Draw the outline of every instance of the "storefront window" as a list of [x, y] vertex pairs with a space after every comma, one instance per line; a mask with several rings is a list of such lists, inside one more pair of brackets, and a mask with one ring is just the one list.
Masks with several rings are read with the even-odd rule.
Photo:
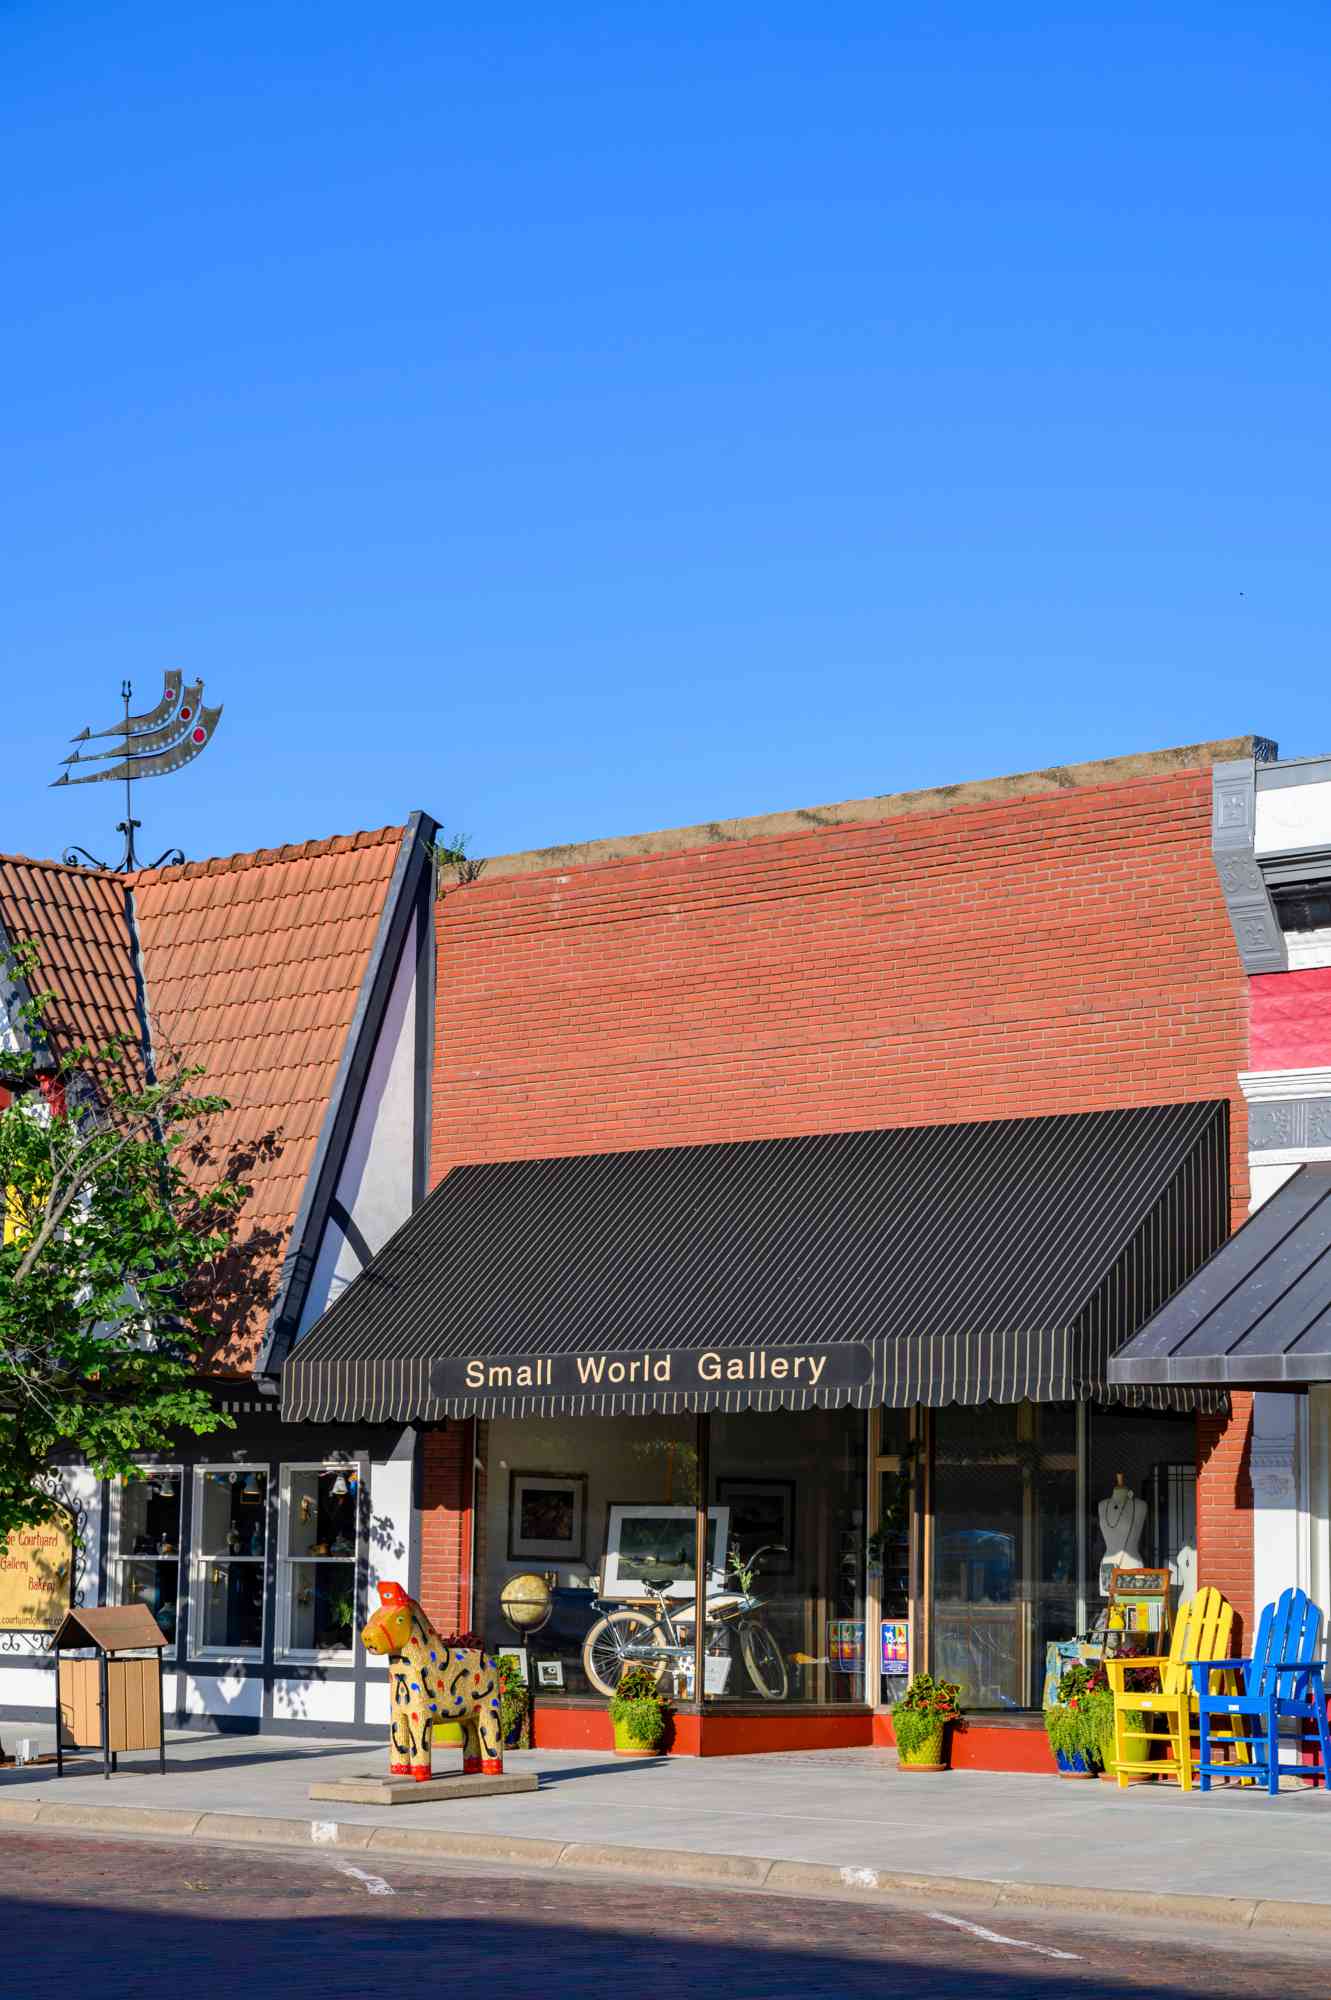
[[973, 1710], [1037, 1707], [1042, 1699], [1047, 1644], [1077, 1636], [1079, 1587], [1076, 1412], [1070, 1405], [1012, 1405], [949, 1406], [934, 1414], [932, 1565], [932, 1671], [961, 1685], [964, 1706]]
[[253, 1466], [198, 1467], [195, 1477], [193, 1545], [195, 1581], [194, 1649], [200, 1654], [254, 1656], [262, 1652], [267, 1524], [268, 1475], [265, 1469]]
[[[696, 1421], [691, 1415], [674, 1418], [495, 1420], [489, 1425], [489, 1468], [483, 1544], [488, 1553], [481, 1601], [483, 1637], [494, 1651], [526, 1653], [529, 1681], [548, 1697], [608, 1698], [625, 1663], [646, 1663], [673, 1697], [692, 1687], [697, 1471]], [[711, 1583], [719, 1586], [724, 1564], [723, 1521], [712, 1522]]]
[[709, 1622], [706, 1699], [767, 1704], [864, 1702], [866, 1695], [865, 1565], [866, 1561], [866, 1421], [861, 1411], [753, 1412], [711, 1418], [708, 1499], [722, 1513], [727, 1537], [726, 1577]]
[[1087, 1490], [1088, 1595], [1091, 1620], [1104, 1608], [1112, 1566], [1167, 1566], [1173, 1574], [1178, 1602], [1189, 1598], [1197, 1588], [1196, 1523], [1196, 1421], [1193, 1415], [1099, 1404], [1087, 1412], [1089, 1452]]
[[279, 1566], [281, 1652], [299, 1656], [351, 1656], [357, 1621], [357, 1568], [360, 1477], [356, 1463], [331, 1465], [289, 1466], [282, 1467], [282, 1531]]
[[[539, 1692], [607, 1700], [626, 1664], [646, 1664], [675, 1701], [696, 1699], [698, 1436], [696, 1418], [687, 1417], [492, 1422], [485, 1523], [484, 1637], [495, 1651], [526, 1651], [529, 1679]], [[708, 1453], [704, 1698], [757, 1704], [861, 1702], [865, 1699], [866, 1418], [861, 1410], [763, 1413], [711, 1418]]]
[[146, 1467], [140, 1476], [122, 1480], [117, 1487], [113, 1521], [111, 1569], [115, 1601], [120, 1604], [145, 1603], [174, 1648], [177, 1630], [180, 1590], [181, 1473], [178, 1467]]

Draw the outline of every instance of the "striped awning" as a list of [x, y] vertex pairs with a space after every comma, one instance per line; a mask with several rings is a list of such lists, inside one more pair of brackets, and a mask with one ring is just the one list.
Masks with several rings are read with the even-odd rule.
[[1296, 1390], [1331, 1381], [1331, 1162], [1302, 1164], [1111, 1362], [1111, 1377], [1129, 1388], [1198, 1385]]
[[[1227, 1104], [1193, 1103], [1017, 1120], [856, 1132], [457, 1167], [296, 1346], [283, 1371], [283, 1415], [289, 1420], [430, 1420], [467, 1415], [635, 1414], [849, 1405], [1088, 1399], [1109, 1395], [1108, 1358], [1223, 1240], [1228, 1226]], [[1175, 1401], [1167, 1391], [1141, 1390], [1130, 1400]]]

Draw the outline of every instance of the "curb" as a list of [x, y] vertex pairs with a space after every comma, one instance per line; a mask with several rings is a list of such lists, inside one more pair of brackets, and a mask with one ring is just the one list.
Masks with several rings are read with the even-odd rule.
[[0, 1801], [0, 1828], [37, 1827], [112, 1835], [155, 1836], [223, 1844], [307, 1849], [325, 1847], [443, 1861], [460, 1860], [605, 1875], [625, 1874], [682, 1884], [715, 1884], [808, 1896], [896, 1901], [962, 1902], [990, 1910], [1032, 1909], [1073, 1912], [1082, 1917], [1126, 1916], [1214, 1925], [1229, 1929], [1331, 1934], [1331, 1904], [1143, 1891], [1109, 1891], [1093, 1886], [897, 1873], [871, 1868], [655, 1848], [464, 1833], [435, 1829], [367, 1825], [330, 1819], [280, 1818], [240, 1813]]

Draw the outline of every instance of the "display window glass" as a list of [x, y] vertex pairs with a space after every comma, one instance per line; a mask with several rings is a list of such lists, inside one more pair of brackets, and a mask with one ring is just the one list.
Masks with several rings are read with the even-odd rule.
[[362, 1474], [355, 1461], [285, 1466], [281, 1470], [281, 1520], [279, 1554], [279, 1651], [292, 1658], [351, 1658], [354, 1650], [359, 1600]]
[[118, 1605], [145, 1603], [175, 1650], [181, 1593], [181, 1468], [158, 1466], [144, 1468], [138, 1476], [119, 1480], [113, 1490], [110, 1569], [113, 1598]]
[[972, 1710], [1023, 1709], [1041, 1705], [1047, 1644], [1077, 1634], [1079, 1609], [1076, 1412], [1071, 1405], [953, 1405], [934, 1413], [932, 1560], [933, 1673], [961, 1685], [963, 1707]]
[[709, 1500], [727, 1511], [727, 1550], [724, 1582], [709, 1601], [705, 1700], [759, 1705], [860, 1703], [866, 1699], [866, 1425], [863, 1411], [756, 1412], [713, 1416], [709, 1429]]
[[[483, 1544], [489, 1554], [477, 1612], [487, 1647], [523, 1656], [531, 1683], [546, 1695], [607, 1699], [624, 1664], [646, 1664], [674, 1699], [691, 1687], [696, 1570], [697, 1440], [693, 1416], [492, 1421]], [[709, 1575], [713, 1588], [721, 1583], [726, 1537], [722, 1519], [710, 1522]]]
[[260, 1656], [263, 1646], [269, 1474], [264, 1466], [229, 1465], [197, 1467], [193, 1500], [194, 1617], [192, 1647], [197, 1654], [239, 1658]]
[[1192, 1596], [1197, 1588], [1195, 1419], [1191, 1414], [1095, 1405], [1087, 1412], [1088, 1458], [1085, 1525], [1088, 1547], [1088, 1595], [1092, 1619], [1105, 1606], [1112, 1567], [1141, 1566], [1169, 1568], [1179, 1602]]

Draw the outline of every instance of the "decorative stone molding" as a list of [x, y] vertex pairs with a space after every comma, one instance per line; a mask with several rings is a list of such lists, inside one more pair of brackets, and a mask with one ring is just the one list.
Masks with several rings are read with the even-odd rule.
[[1305, 1068], [1239, 1072], [1238, 1081], [1248, 1103], [1279, 1102], [1298, 1098], [1331, 1097], [1331, 1065]]
[[1255, 760], [1247, 758], [1216, 764], [1213, 768], [1212, 854], [1243, 965], [1250, 974], [1283, 971], [1289, 965], [1283, 935], [1255, 853], [1256, 815]]
[[1249, 1149], [1252, 1154], [1276, 1151], [1306, 1158], [1331, 1148], [1331, 1066], [1305, 1069], [1239, 1073], [1240, 1085], [1249, 1104]]

